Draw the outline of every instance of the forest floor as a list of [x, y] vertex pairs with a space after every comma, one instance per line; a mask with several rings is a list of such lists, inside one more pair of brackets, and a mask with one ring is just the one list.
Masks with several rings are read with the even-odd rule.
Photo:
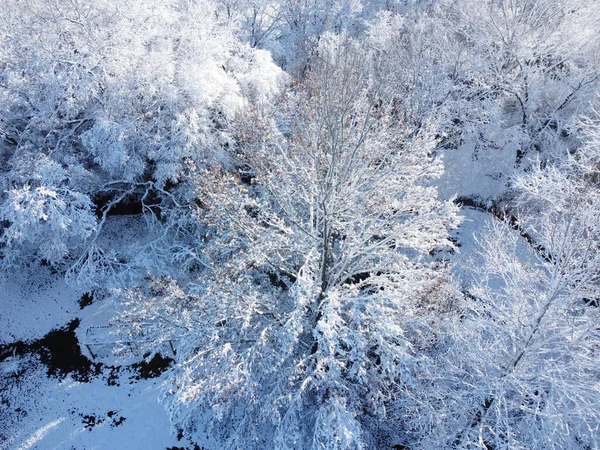
[[132, 450], [197, 449], [202, 448], [180, 436], [175, 436], [172, 432], [166, 412], [158, 400], [171, 362], [171, 358], [157, 356], [148, 361], [141, 358], [119, 365], [91, 359], [80, 345], [81, 324], [89, 321], [89, 316], [97, 314], [97, 308], [92, 307], [89, 297], [64, 283], [60, 277], [44, 267], [39, 267], [5, 282], [0, 294], [0, 415], [0, 448], [20, 450], [38, 449], [42, 450], [58, 449], [87, 450], [97, 449]]
[[[111, 346], [86, 346], [86, 332], [108, 326], [115, 313], [107, 299], [95, 298], [80, 288], [67, 284], [62, 276], [43, 265], [16, 271], [0, 283], [0, 450], [92, 450], [96, 449], [127, 450], [192, 450], [214, 448], [209, 440], [196, 444], [173, 431], [165, 408], [159, 401], [172, 362], [170, 349], [159, 349], [162, 354], [149, 359], [140, 354], [117, 357], [113, 355]], [[112, 218], [114, 231], [108, 230], [107, 239], [116, 248], [123, 249], [126, 241], [134, 254], [141, 220], [133, 216]]]

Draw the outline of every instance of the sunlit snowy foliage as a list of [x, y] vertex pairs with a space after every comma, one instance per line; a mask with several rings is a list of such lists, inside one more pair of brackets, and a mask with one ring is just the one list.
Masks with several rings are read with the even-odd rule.
[[[164, 367], [162, 401], [176, 437], [220, 449], [541, 449], [590, 450], [600, 448], [600, 291], [600, 58], [600, 8], [597, 1], [553, 0], [120, 0], [3, 0], [0, 4], [0, 269], [6, 289], [29, 291], [21, 270], [42, 281], [52, 276], [87, 295], [80, 304], [82, 319], [112, 351], [94, 353], [89, 341], [80, 342], [91, 358], [148, 364], [162, 352], [175, 359]], [[39, 378], [35, 358], [17, 356], [18, 342], [0, 348], [3, 380]], [[43, 320], [49, 324], [75, 317], [70, 306]], [[22, 310], [6, 299], [6, 324]], [[14, 430], [15, 449], [33, 445]], [[7, 417], [12, 431], [27, 417]], [[44, 428], [30, 435], [43, 443]], [[62, 419], [52, 418], [46, 426], [59, 427]], [[21, 395], [15, 380], [9, 397]]]

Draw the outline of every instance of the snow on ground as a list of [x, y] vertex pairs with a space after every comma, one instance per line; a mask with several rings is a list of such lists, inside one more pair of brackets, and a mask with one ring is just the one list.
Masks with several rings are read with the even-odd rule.
[[[76, 317], [82, 317], [79, 302], [86, 289], [67, 284], [63, 277], [55, 275], [51, 268], [46, 266], [32, 265], [31, 267], [18, 270], [0, 279], [0, 344], [23, 340], [40, 338], [52, 329], [60, 327]], [[133, 259], [137, 253], [136, 249], [144, 224], [142, 216], [115, 216], [108, 220], [100, 243], [118, 249], [127, 259]]]
[[18, 382], [12, 384], [9, 409], [17, 412], [11, 420], [5, 420], [4, 431], [7, 439], [2, 448], [19, 450], [82, 449], [124, 449], [163, 449], [181, 444], [170, 433], [170, 424], [164, 408], [157, 401], [164, 378], [135, 381], [131, 384], [123, 382], [118, 386], [109, 386], [103, 376], [88, 382], [76, 382], [69, 376], [62, 381], [47, 377], [43, 368], [38, 366], [29, 369], [28, 373], [20, 377]]
[[[85, 356], [80, 354], [73, 328], [75, 321], [37, 341], [30, 341], [26, 351], [20, 346], [6, 357], [6, 348], [0, 350], [0, 448], [4, 450], [54, 449], [89, 450], [99, 449], [130, 450], [200, 449], [184, 438], [179, 440], [173, 435], [167, 414], [159, 400], [168, 372], [168, 359], [159, 359], [158, 364], [133, 364], [117, 366], [96, 360], [89, 362]], [[65, 376], [59, 372], [52, 376], [47, 373], [51, 368], [61, 370], [61, 365], [73, 372]], [[49, 349], [53, 356], [49, 358], [43, 349]], [[64, 340], [64, 346], [56, 345], [58, 340]], [[87, 313], [86, 308], [80, 312], [84, 317]], [[209, 449], [215, 447], [202, 442]], [[49, 336], [55, 339], [51, 343]]]
[[[141, 355], [120, 360], [111, 356], [108, 345], [105, 357], [90, 362], [85, 346], [79, 355], [78, 341], [83, 342], [87, 329], [109, 324], [114, 312], [106, 298], [95, 298], [92, 304], [82, 309], [79, 302], [85, 289], [68, 285], [63, 278], [47, 267], [35, 267], [17, 271], [0, 284], [0, 449], [5, 450], [92, 450], [96, 449], [131, 450], [200, 449], [183, 437], [180, 441], [172, 432], [167, 413], [158, 400], [168, 372], [140, 377], [133, 363], [141, 361]], [[106, 230], [108, 236], [106, 244], [119, 249], [120, 253], [130, 257], [135, 254], [135, 245], [139, 243], [140, 217], [111, 217]], [[47, 375], [51, 366], [60, 370], [61, 365], [78, 364], [83, 363], [90, 367], [89, 377], [76, 372], [54, 376]], [[209, 441], [199, 443], [209, 449], [216, 448]], [[59, 329], [58, 340], [51, 330]], [[70, 339], [64, 346], [61, 339]], [[76, 352], [75, 361], [69, 356]]]
[[497, 220], [490, 213], [481, 211], [470, 207], [463, 207], [459, 213], [463, 220], [460, 227], [452, 233], [453, 238], [456, 239], [457, 251], [452, 259], [454, 266], [454, 271], [456, 275], [460, 277], [462, 282], [468, 283], [472, 274], [465, 267], [476, 267], [482, 263], [481, 257], [478, 257], [478, 249], [479, 245], [477, 242], [485, 231], [492, 221]]
[[37, 266], [24, 270], [16, 271], [8, 277], [0, 281], [0, 344], [7, 343], [19, 340], [33, 339], [41, 337], [52, 329], [63, 325], [75, 317], [80, 309], [78, 302], [83, 293], [82, 289], [67, 285], [64, 279], [53, 274], [50, 268]]
[[[491, 213], [478, 208], [470, 207], [462, 207], [459, 214], [464, 218], [460, 227], [452, 233], [453, 238], [458, 249], [450, 258], [455, 278], [463, 292], [469, 292], [473, 286], [483, 281], [496, 290], [503, 289], [503, 284], [497, 279], [481, 278], [486, 271], [486, 259], [479, 244], [490, 240], [486, 235], [493, 232], [494, 225], [499, 225], [499, 219]], [[533, 243], [528, 240], [514, 225], [505, 224], [500, 226], [510, 227], [510, 233], [514, 233], [516, 238], [515, 255], [522, 261], [536, 261], [540, 256]]]
[[[4, 450], [55, 449], [91, 450], [95, 449], [162, 450], [169, 448], [195, 448], [190, 443], [173, 437], [166, 412], [158, 400], [167, 373], [157, 378], [139, 379], [139, 374], [130, 368], [99, 367], [97, 360], [92, 362], [89, 381], [77, 381], [70, 375], [60, 377], [48, 376], [48, 360], [43, 364], [35, 350], [20, 351], [16, 349], [8, 352], [9, 356], [0, 348], [0, 435], [0, 448]], [[81, 311], [77, 302], [78, 293], [69, 288], [55, 275], [55, 280], [49, 274], [42, 283], [36, 284], [28, 277], [19, 277], [24, 284], [20, 292], [16, 277], [11, 283], [10, 298], [27, 298], [29, 310], [17, 302], [5, 302], [2, 306], [2, 321], [10, 327], [2, 337], [24, 339], [32, 349], [47, 345], [46, 338], [33, 340], [50, 328], [69, 322], [76, 315], [84, 318], [99, 308], [86, 307]], [[52, 347], [49, 353], [55, 353], [56, 359], [50, 362], [55, 365], [65, 361], [73, 351], [67, 344], [64, 349]]]
[[493, 140], [499, 145], [496, 150], [477, 148], [480, 144], [475, 140], [467, 141], [456, 149], [448, 150], [443, 153], [444, 167], [444, 172], [437, 184], [440, 198], [447, 199], [454, 196], [473, 197], [479, 198], [485, 201], [492, 200], [505, 191], [509, 179], [515, 171], [514, 165], [518, 143], [510, 139], [513, 134], [508, 128], [505, 134], [495, 134]]

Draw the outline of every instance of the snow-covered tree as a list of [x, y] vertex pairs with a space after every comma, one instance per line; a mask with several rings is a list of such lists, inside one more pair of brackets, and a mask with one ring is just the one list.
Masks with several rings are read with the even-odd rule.
[[[598, 426], [600, 397], [598, 358], [600, 340], [598, 299], [600, 295], [600, 260], [598, 249], [600, 242], [600, 198], [597, 187], [587, 177], [567, 166], [549, 166], [533, 170], [513, 183], [520, 193], [516, 207], [520, 212], [518, 224], [495, 221], [480, 239], [480, 254], [474, 257], [464, 299], [455, 320], [455, 332], [450, 334], [447, 349], [436, 356], [435, 362], [422, 371], [419, 387], [399, 397], [411, 424], [419, 448], [582, 449], [598, 448], [600, 437]], [[587, 164], [576, 162], [579, 168]]]
[[[9, 273], [25, 262], [44, 261], [85, 286], [111, 288], [127, 338], [154, 353], [169, 345], [177, 360], [163, 396], [175, 427], [190, 433], [210, 433], [223, 448], [344, 449], [407, 447], [413, 449], [547, 449], [589, 450], [599, 448], [600, 246], [600, 122], [589, 101], [600, 85], [598, 3], [569, 0], [122, 0], [4, 0], [0, 7], [0, 268]], [[495, 215], [470, 266], [456, 268], [464, 276], [462, 292], [455, 285], [448, 232], [461, 224], [452, 200], [456, 194], [484, 199]], [[134, 205], [141, 232], [127, 253], [106, 238], [114, 212], [128, 203]], [[508, 221], [498, 221], [500, 200], [507, 210]]]
[[162, 292], [129, 293], [124, 313], [135, 323], [152, 316], [152, 327], [159, 336], [169, 329], [187, 330], [177, 351], [178, 365], [165, 398], [175, 424], [187, 430], [208, 431], [221, 440], [222, 448], [372, 448], [399, 432], [399, 421], [386, 411], [399, 386], [411, 383], [416, 363], [438, 339], [432, 323], [453, 294], [444, 265], [431, 259], [429, 253], [450, 245], [446, 232], [459, 224], [453, 204], [439, 202], [431, 182], [442, 170], [431, 154], [435, 147], [434, 124], [405, 128], [394, 114], [393, 98], [373, 71], [373, 56], [349, 38], [329, 35], [321, 40], [318, 58], [303, 84], [288, 92], [280, 109], [252, 114], [239, 119], [239, 166], [245, 171], [241, 177], [218, 168], [198, 173], [199, 219], [209, 224], [204, 263], [209, 269], [181, 295], [172, 282], [161, 282]]
[[[40, 256], [48, 262], [55, 263], [63, 258], [68, 252], [70, 247], [79, 247], [95, 230], [96, 221], [89, 198], [82, 194], [65, 189], [50, 189], [43, 187], [32, 188], [26, 185], [21, 190], [12, 190], [8, 192], [6, 202], [0, 210], [0, 217], [10, 222], [10, 226], [5, 230], [2, 241], [4, 245], [20, 248], [22, 252], [32, 247], [39, 248]], [[4, 257], [13, 259], [18, 257], [21, 252], [8, 252]], [[11, 264], [8, 260], [4, 264]]]
[[[35, 258], [35, 244], [23, 254], [20, 242], [34, 243], [34, 236], [52, 235], [55, 251], [51, 263], [58, 263], [63, 256], [70, 262], [82, 255], [81, 248], [72, 246], [67, 240], [73, 234], [87, 242], [87, 250], [73, 268], [74, 273], [85, 267], [89, 276], [101, 266], [104, 250], [96, 247], [108, 214], [118, 203], [137, 202], [154, 223], [169, 221], [165, 226], [171, 230], [177, 229], [193, 198], [190, 174], [196, 166], [230, 163], [228, 123], [250, 102], [264, 101], [280, 89], [286, 78], [264, 51], [254, 50], [235, 37], [235, 29], [216, 15], [217, 5], [207, 0], [195, 2], [126, 0], [118, 3], [107, 1], [90, 2], [56, 0], [24, 2], [9, 0], [0, 4], [0, 68], [0, 141], [2, 205], [4, 263], [16, 260], [15, 255], [20, 252], [28, 259]], [[63, 224], [73, 223], [57, 233], [54, 225], [38, 213], [42, 193], [46, 209], [53, 210]], [[85, 221], [99, 221], [93, 234], [89, 224], [75, 231], [76, 216], [84, 210], [90, 217]], [[26, 217], [39, 217], [29, 237], [20, 222]], [[68, 206], [73, 202], [65, 197], [76, 198], [79, 206]], [[47, 250], [37, 256], [47, 259]]]
[[461, 0], [456, 2], [440, 2], [433, 17], [437, 31], [430, 33], [429, 41], [439, 47], [446, 57], [437, 59], [453, 80], [453, 88], [446, 107], [453, 112], [449, 116], [446, 145], [449, 191], [463, 190], [462, 195], [479, 197], [483, 200], [496, 200], [506, 193], [512, 177], [521, 173], [538, 157], [544, 160], [554, 160], [574, 146], [578, 133], [572, 122], [578, 115], [588, 113], [588, 100], [598, 88], [600, 80], [597, 59], [590, 56], [598, 52], [598, 24], [600, 13], [597, 2], [533, 0], [501, 1], [482, 1]]

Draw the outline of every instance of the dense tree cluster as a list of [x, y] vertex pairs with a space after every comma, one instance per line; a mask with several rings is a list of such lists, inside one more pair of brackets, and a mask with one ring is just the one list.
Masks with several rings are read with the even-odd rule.
[[[600, 84], [600, 8], [595, 1], [553, 0], [189, 0], [49, 0], [4, 0], [0, 6], [0, 266], [6, 276], [24, 264], [48, 264], [88, 290], [100, 286], [120, 310], [118, 319], [133, 337], [143, 330], [152, 353], [164, 342], [177, 340], [177, 362], [163, 397], [175, 428], [191, 433], [210, 433], [226, 448], [335, 449], [391, 448], [430, 449], [596, 449], [600, 447], [600, 289], [600, 120], [597, 107]], [[488, 230], [475, 238], [474, 254], [459, 258], [452, 234], [461, 227], [463, 202], [491, 213]], [[144, 222], [133, 256], [107, 240], [106, 227], [122, 211]]]

